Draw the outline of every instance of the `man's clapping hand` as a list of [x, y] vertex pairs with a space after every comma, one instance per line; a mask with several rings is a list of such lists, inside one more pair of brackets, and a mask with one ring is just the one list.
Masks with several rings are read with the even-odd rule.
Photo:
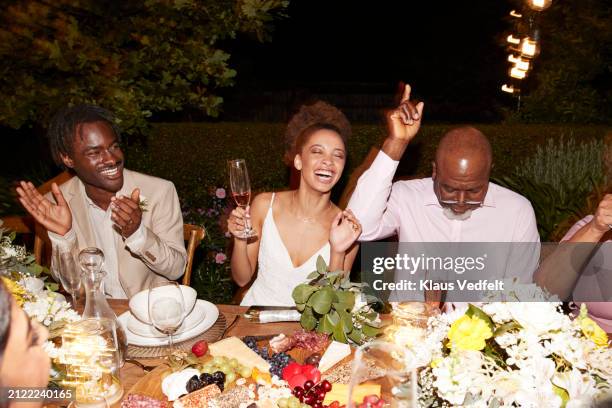
[[139, 228], [142, 218], [142, 211], [140, 207], [140, 190], [137, 188], [132, 191], [130, 198], [126, 196], [114, 197], [111, 198], [111, 208], [112, 210], [111, 219], [123, 237], [128, 238]]
[[20, 186], [17, 187], [18, 199], [23, 206], [37, 222], [44, 226], [47, 230], [62, 236], [69, 232], [72, 227], [72, 217], [70, 209], [62, 193], [56, 183], [52, 183], [52, 193], [55, 200], [55, 204], [43, 196], [42, 196], [31, 182], [20, 181]]

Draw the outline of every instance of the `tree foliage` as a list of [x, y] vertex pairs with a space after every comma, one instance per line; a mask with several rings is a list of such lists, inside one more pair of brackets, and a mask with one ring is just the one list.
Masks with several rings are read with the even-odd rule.
[[534, 61], [534, 72], [525, 85], [522, 111], [519, 116], [523, 121], [538, 122], [609, 123], [612, 112], [612, 92], [610, 80], [612, 69], [612, 27], [610, 23], [612, 9], [607, 0], [555, 0], [550, 8], [538, 14], [536, 22], [540, 29], [542, 49], [540, 56]]
[[69, 103], [89, 102], [102, 105], [114, 111], [122, 122], [121, 126], [129, 132], [142, 130], [148, 117], [155, 112], [196, 108], [211, 116], [217, 115], [223, 101], [217, 90], [232, 85], [236, 72], [228, 63], [230, 54], [222, 49], [223, 41], [235, 38], [238, 33], [249, 33], [262, 42], [270, 38], [272, 19], [282, 16], [288, 5], [288, 0], [18, 0], [12, 1], [0, 0], [0, 81], [0, 124], [15, 128], [34, 123], [44, 123], [55, 110]]

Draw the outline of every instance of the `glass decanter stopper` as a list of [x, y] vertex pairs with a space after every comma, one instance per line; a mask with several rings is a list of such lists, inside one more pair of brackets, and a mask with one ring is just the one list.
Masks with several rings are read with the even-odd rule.
[[119, 323], [116, 315], [108, 303], [103, 288], [103, 282], [106, 272], [102, 270], [104, 259], [104, 254], [99, 248], [90, 247], [82, 250], [79, 254], [79, 261], [81, 269], [81, 274], [82, 282], [85, 288], [86, 297], [84, 310], [82, 315], [83, 319], [88, 318], [106, 318], [113, 322], [117, 335], [119, 346], [119, 361], [123, 364], [127, 356], [127, 337], [122, 326]]

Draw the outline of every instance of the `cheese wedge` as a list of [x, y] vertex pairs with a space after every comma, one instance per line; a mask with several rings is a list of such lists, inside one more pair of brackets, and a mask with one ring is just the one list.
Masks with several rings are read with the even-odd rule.
[[[323, 402], [324, 405], [328, 405], [337, 400], [341, 405], [348, 405], [348, 385], [343, 384], [333, 383], [331, 391], [327, 393]], [[381, 393], [381, 385], [377, 384], [361, 384], [356, 386], [352, 394], [354, 402], [358, 404], [362, 402], [364, 398], [369, 395], [375, 395], [380, 397]]]
[[351, 354], [351, 349], [348, 344], [342, 343], [336, 341], [332, 341], [321, 358], [319, 364], [318, 368], [321, 373], [324, 373], [342, 360]]
[[256, 368], [261, 372], [269, 372], [270, 364], [252, 350], [243, 342], [238, 337], [230, 337], [209, 345], [209, 352], [211, 356], [219, 356], [236, 359], [243, 365], [247, 367]]

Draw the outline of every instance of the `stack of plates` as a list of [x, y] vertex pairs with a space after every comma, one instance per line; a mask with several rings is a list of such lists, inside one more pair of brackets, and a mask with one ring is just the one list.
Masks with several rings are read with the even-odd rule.
[[[173, 341], [176, 343], [188, 340], [198, 336], [214, 325], [218, 318], [219, 314], [218, 308], [213, 304], [204, 300], [198, 299], [192, 311], [185, 318], [181, 326], [173, 336]], [[169, 344], [168, 336], [156, 330], [153, 326], [142, 322], [132, 315], [130, 311], [126, 311], [117, 318], [123, 327], [129, 344], [137, 346], [149, 347], [164, 346]]]

